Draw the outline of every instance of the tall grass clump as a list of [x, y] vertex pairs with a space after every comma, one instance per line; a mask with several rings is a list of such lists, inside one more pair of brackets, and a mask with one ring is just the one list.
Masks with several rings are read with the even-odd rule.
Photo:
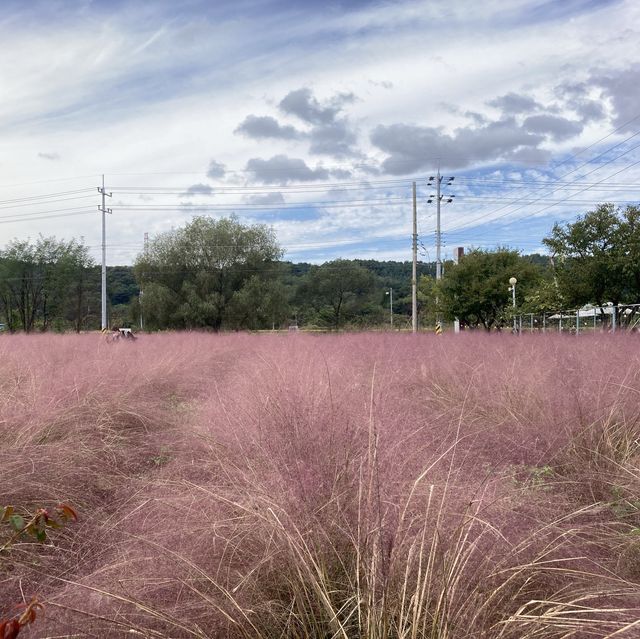
[[640, 498], [638, 482], [640, 368], [629, 336], [590, 337], [478, 335], [175, 335], [144, 336], [135, 343], [106, 345], [94, 337], [20, 337], [0, 340], [5, 370], [0, 418], [2, 454], [0, 501], [30, 508], [66, 501], [79, 512], [79, 523], [52, 536], [45, 545], [17, 544], [0, 559], [1, 601], [21, 602], [36, 593], [48, 612], [24, 636], [92, 636], [314, 638], [341, 637], [345, 639], [634, 637], [640, 628]]

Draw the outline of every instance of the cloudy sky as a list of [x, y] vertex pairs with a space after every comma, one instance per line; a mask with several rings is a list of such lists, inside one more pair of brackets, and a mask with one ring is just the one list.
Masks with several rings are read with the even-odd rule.
[[97, 258], [101, 243], [98, 187], [103, 173], [113, 214], [108, 216], [108, 264], [130, 264], [142, 247], [144, 232], [152, 236], [184, 224], [195, 214], [236, 215], [241, 221], [272, 224], [289, 259], [319, 262], [340, 257], [411, 259], [411, 182], [417, 181], [421, 259], [434, 260], [435, 204], [429, 202], [437, 169], [444, 175], [442, 219], [445, 256], [456, 246], [509, 246], [534, 253], [555, 221], [568, 222], [600, 202], [635, 203], [640, 197], [640, 4], [635, 0], [409, 0], [385, 1], [198, 0], [137, 2], [133, 0], [3, 0], [0, 18], [0, 244], [42, 234], [83, 238]]

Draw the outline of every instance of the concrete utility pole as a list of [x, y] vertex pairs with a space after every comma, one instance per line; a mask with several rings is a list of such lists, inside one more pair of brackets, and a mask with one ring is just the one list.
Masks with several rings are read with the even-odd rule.
[[[442, 279], [443, 274], [441, 254], [442, 248], [441, 212], [441, 203], [444, 197], [441, 192], [441, 186], [443, 179], [438, 168], [436, 176], [431, 176], [428, 183], [432, 183], [435, 178], [436, 188], [436, 195], [429, 198], [427, 202], [431, 204], [435, 198], [437, 210], [436, 211], [436, 280]], [[450, 186], [456, 177], [450, 177], [446, 179], [446, 186]], [[446, 203], [452, 203], [455, 195], [446, 196]]]
[[391, 289], [385, 293], [390, 296], [390, 326], [392, 330], [393, 328], [393, 288], [389, 288]]
[[412, 182], [413, 208], [413, 223], [412, 246], [413, 257], [412, 266], [412, 332], [417, 334], [417, 236], [417, 207], [416, 186], [416, 182]]
[[441, 184], [442, 178], [438, 168], [436, 183], [436, 202], [437, 206], [436, 219], [436, 280], [440, 280], [442, 277], [441, 244]]
[[106, 208], [105, 197], [112, 197], [112, 193], [106, 193], [105, 186], [104, 173], [102, 176], [102, 187], [98, 187], [98, 192], [101, 193], [102, 199], [101, 206], [98, 207], [102, 214], [102, 267], [101, 290], [101, 330], [107, 329], [107, 301], [106, 278], [106, 213], [112, 213], [112, 210]]

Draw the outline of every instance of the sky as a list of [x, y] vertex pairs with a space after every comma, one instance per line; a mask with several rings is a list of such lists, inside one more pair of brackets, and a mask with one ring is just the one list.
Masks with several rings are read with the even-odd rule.
[[132, 264], [145, 241], [184, 225], [195, 215], [236, 216], [243, 224], [263, 223], [274, 228], [286, 259], [318, 263], [338, 258], [411, 260], [412, 182], [416, 181], [420, 260], [435, 260], [435, 176], [441, 174], [443, 258], [455, 249], [510, 247], [526, 253], [546, 252], [542, 241], [556, 223], [567, 224], [602, 203], [636, 204], [640, 198], [640, 3], [634, 0], [518, 0], [382, 1], [198, 0], [137, 2], [133, 0], [3, 0], [0, 20], [0, 245], [41, 235], [82, 239], [98, 261], [101, 253], [100, 187], [104, 176], [107, 199], [107, 264]]

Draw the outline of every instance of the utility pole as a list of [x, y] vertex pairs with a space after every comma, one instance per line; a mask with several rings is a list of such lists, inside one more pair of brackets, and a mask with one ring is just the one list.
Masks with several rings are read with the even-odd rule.
[[436, 280], [440, 280], [442, 277], [441, 244], [441, 184], [442, 178], [438, 168], [436, 183], [436, 196], [437, 194], [436, 202], [437, 206], [436, 221]]
[[[441, 185], [444, 178], [438, 169], [436, 176], [431, 176], [428, 183], [432, 183], [435, 178], [436, 188], [436, 195], [429, 198], [426, 202], [431, 203], [435, 200], [437, 209], [436, 212], [436, 280], [442, 279], [443, 272], [441, 254], [442, 241], [441, 220], [441, 203], [444, 197], [446, 197], [446, 203], [452, 203], [455, 195], [443, 196], [441, 192]], [[446, 179], [446, 186], [450, 186], [456, 177], [450, 177]]]
[[412, 182], [413, 208], [413, 223], [412, 246], [413, 255], [412, 268], [412, 332], [417, 334], [417, 236], [417, 209], [416, 186], [416, 182]]
[[106, 193], [105, 186], [104, 173], [102, 176], [102, 187], [98, 187], [98, 192], [101, 193], [102, 199], [101, 206], [98, 207], [102, 214], [102, 267], [101, 290], [101, 329], [104, 331], [107, 327], [107, 301], [106, 278], [106, 213], [112, 213], [112, 209], [106, 209], [105, 197], [112, 197], [112, 193]]
[[[435, 179], [436, 187], [436, 195], [431, 195], [426, 203], [432, 203], [435, 197], [436, 203], [436, 280], [441, 280], [443, 275], [442, 261], [441, 256], [442, 239], [441, 224], [441, 204], [443, 197], [441, 190], [441, 185], [443, 178], [438, 167], [436, 176], [428, 177], [430, 185]], [[442, 325], [440, 313], [436, 312], [436, 331], [442, 330]], [[446, 203], [452, 203], [455, 195], [447, 196]], [[450, 176], [447, 180], [446, 185], [450, 186], [455, 178]], [[436, 309], [439, 305], [439, 301], [436, 296]]]

